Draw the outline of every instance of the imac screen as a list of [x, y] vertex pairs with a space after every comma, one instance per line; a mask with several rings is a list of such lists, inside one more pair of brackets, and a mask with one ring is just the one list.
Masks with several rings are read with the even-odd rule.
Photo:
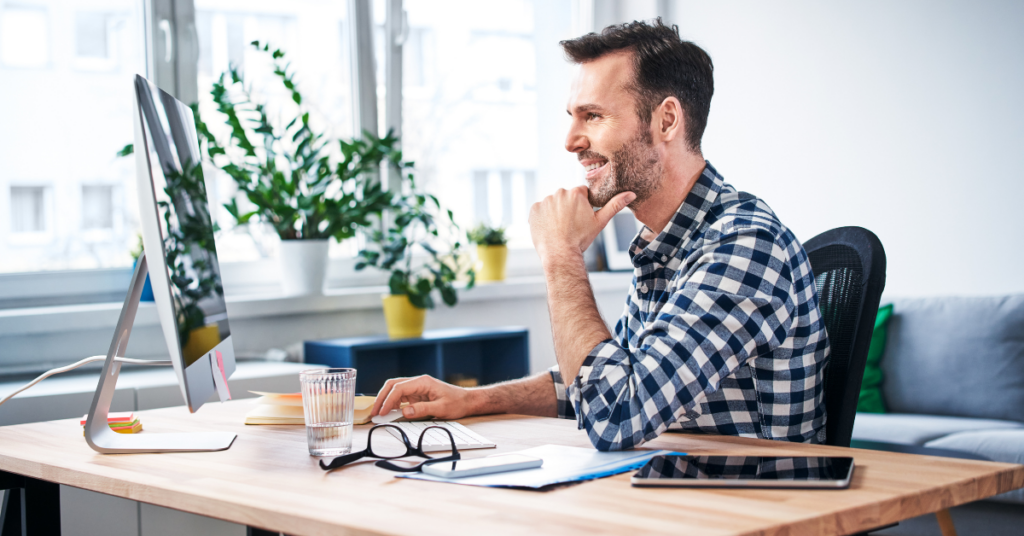
[[214, 227], [211, 219], [192, 109], [138, 76], [136, 82], [144, 134], [148, 145], [150, 174], [155, 195], [159, 228], [181, 354], [186, 368], [211, 351], [230, 335], [225, 298], [214, 239]]

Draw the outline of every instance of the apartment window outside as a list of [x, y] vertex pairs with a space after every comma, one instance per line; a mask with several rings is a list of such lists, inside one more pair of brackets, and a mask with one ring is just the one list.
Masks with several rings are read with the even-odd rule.
[[136, 0], [33, 0], [30, 8], [3, 2], [0, 12], [0, 103], [0, 163], [0, 193], [11, 209], [0, 226], [0, 273], [131, 267], [138, 225], [134, 158], [117, 158], [117, 151], [133, 140], [132, 103], [134, 74], [146, 72], [144, 39]]
[[0, 6], [0, 62], [3, 66], [18, 68], [46, 68], [50, 62], [50, 22], [46, 6]]
[[42, 233], [49, 231], [46, 202], [46, 188], [41, 186], [15, 186], [10, 189], [11, 232], [15, 234]]
[[82, 185], [82, 228], [89, 230], [112, 230], [114, 226], [114, 187], [110, 185]]
[[81, 58], [99, 58], [106, 59], [108, 55], [108, 41], [107, 30], [108, 18], [105, 13], [89, 12], [78, 12], [75, 19], [75, 54]]

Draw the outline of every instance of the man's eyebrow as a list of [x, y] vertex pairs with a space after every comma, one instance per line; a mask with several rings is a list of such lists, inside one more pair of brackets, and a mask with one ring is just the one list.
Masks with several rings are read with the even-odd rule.
[[[575, 110], [576, 113], [584, 113], [596, 111], [602, 111], [603, 109], [600, 105], [596, 104], [584, 104], [576, 107]], [[570, 115], [573, 115], [573, 113], [567, 109], [567, 113]]]

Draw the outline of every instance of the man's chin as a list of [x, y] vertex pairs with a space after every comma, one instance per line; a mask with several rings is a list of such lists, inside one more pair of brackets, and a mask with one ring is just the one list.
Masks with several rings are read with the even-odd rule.
[[602, 208], [614, 197], [615, 193], [602, 192], [600, 191], [596, 192], [592, 189], [588, 189], [588, 200], [592, 207], [597, 208]]

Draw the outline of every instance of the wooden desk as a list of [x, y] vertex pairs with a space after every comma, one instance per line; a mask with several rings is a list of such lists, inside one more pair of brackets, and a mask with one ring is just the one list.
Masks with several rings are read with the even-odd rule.
[[[745, 490], [643, 489], [630, 487], [628, 474], [542, 492], [471, 487], [394, 478], [393, 474], [365, 462], [325, 474], [308, 455], [304, 429], [296, 426], [246, 426], [240, 423], [253, 402], [245, 400], [205, 406], [193, 416], [182, 407], [140, 412], [147, 432], [229, 430], [240, 435], [228, 451], [207, 453], [100, 455], [87, 448], [77, 419], [0, 427], [0, 470], [248, 525], [296, 535], [399, 534], [450, 536], [454, 534], [814, 534], [851, 534], [1024, 487], [1024, 466], [1018, 465], [726, 437], [668, 434], [647, 446], [702, 454], [819, 455], [853, 455], [857, 461], [854, 480], [849, 490]], [[583, 432], [575, 429], [575, 421], [517, 416], [491, 416], [461, 421], [498, 444], [498, 453], [547, 444], [591, 447]], [[355, 448], [362, 448], [368, 426], [357, 427]], [[494, 454], [495, 449], [466, 451], [466, 458]]]

